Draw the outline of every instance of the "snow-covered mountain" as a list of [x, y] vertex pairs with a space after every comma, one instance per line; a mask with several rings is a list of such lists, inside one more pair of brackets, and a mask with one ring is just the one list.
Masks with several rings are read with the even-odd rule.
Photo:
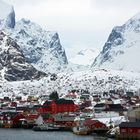
[[3, 81], [7, 80], [10, 81], [15, 81], [28, 80], [40, 78], [46, 75], [45, 73], [40, 72], [37, 70], [31, 65], [27, 62], [17, 43], [11, 38], [6, 35], [5, 33], [1, 32], [0, 33], [0, 79]]
[[71, 57], [69, 61], [74, 64], [83, 65], [91, 65], [92, 64], [94, 60], [97, 56], [99, 53], [98, 51], [91, 49], [85, 49], [80, 51], [74, 56], [73, 57], [72, 59]]
[[19, 44], [24, 55], [28, 62], [30, 63], [39, 70], [46, 72], [55, 72], [59, 71], [64, 68], [67, 64], [67, 58], [64, 50], [60, 43], [59, 35], [55, 32], [52, 32], [44, 30], [38, 25], [37, 24], [32, 22], [29, 20], [25, 19], [21, 19], [21, 20], [17, 22], [14, 28], [8, 29], [6, 28], [4, 29], [9, 35], [10, 36], [15, 39], [18, 44]]
[[1, 0], [0, 1], [0, 28], [1, 30], [2, 26], [13, 28], [14, 28], [15, 24], [15, 12], [13, 6], [6, 3]]
[[[22, 19], [15, 23], [15, 16], [14, 11], [12, 6], [9, 6], [11, 10], [6, 14], [1, 16], [0, 29], [4, 30], [0, 32], [0, 93], [4, 95], [12, 96], [12, 94], [21, 94], [28, 93], [33, 95], [48, 94], [55, 90], [59, 93], [65, 95], [69, 90], [78, 89], [83, 89], [88, 90], [92, 95], [95, 92], [100, 93], [105, 91], [121, 89], [126, 90], [131, 90], [138, 91], [140, 83], [140, 73], [128, 72], [123, 71], [105, 70], [104, 69], [97, 71], [87, 70], [87, 64], [90, 64], [97, 55], [96, 51], [86, 49], [78, 52], [73, 59], [71, 59], [69, 64], [64, 50], [60, 43], [59, 37], [57, 33], [44, 30], [38, 25], [26, 19]], [[92, 66], [94, 68], [106, 68], [123, 70], [136, 71], [140, 71], [140, 66], [138, 62], [139, 56], [140, 46], [140, 13], [127, 22], [122, 26], [114, 28], [108, 39], [108, 40], [99, 56], [96, 59]], [[37, 70], [39, 70], [46, 72], [57, 72], [62, 70], [63, 72], [57, 74], [55, 80], [51, 80], [51, 77], [44, 77], [44, 73]], [[0, 0], [0, 5], [4, 4]], [[78, 72], [72, 72], [74, 71], [80, 71]], [[85, 66], [79, 65], [84, 64]], [[65, 70], [63, 69], [65, 66]], [[17, 82], [10, 82], [15, 81]]]
[[[0, 10], [1, 19], [0, 29], [1, 29], [18, 43], [25, 57], [29, 63], [30, 63], [39, 70], [43, 71], [44, 72], [57, 72], [66, 67], [67, 63], [68, 65], [67, 59], [64, 48], [61, 46], [59, 36], [57, 32], [53, 32], [47, 31], [43, 29], [38, 25], [36, 23], [29, 21], [31, 20], [24, 19], [24, 18], [19, 21], [15, 23], [15, 13], [13, 7], [1, 1], [0, 2], [0, 8], [3, 7], [8, 7], [6, 8], [5, 9], [5, 13], [1, 15], [1, 9]], [[4, 8], [2, 8], [3, 11], [2, 12], [4, 11]]]
[[140, 13], [137, 14], [137, 15], [133, 17], [124, 24], [125, 25], [115, 27], [110, 34], [108, 39], [103, 48], [103, 49], [92, 65], [92, 68], [95, 69], [99, 68], [112, 69], [122, 70], [131, 71], [135, 71], [140, 72], [140, 65], [138, 62], [140, 59]]

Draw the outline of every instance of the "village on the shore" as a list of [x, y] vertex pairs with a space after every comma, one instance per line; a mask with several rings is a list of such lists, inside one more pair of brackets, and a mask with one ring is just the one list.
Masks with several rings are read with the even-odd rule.
[[0, 99], [0, 128], [17, 128], [32, 129], [38, 131], [45, 130], [47, 131], [52, 130], [54, 131], [59, 130], [64, 131], [69, 130], [76, 134], [86, 135], [95, 132], [95, 133], [104, 134], [108, 135], [108, 137], [117, 137], [118, 139], [129, 138], [140, 138], [140, 97], [135, 94], [134, 92], [130, 91], [126, 92], [125, 94], [123, 90], [112, 90], [98, 94], [91, 95], [88, 91], [84, 90], [74, 90], [70, 91], [62, 97], [58, 97], [58, 93], [55, 91], [49, 95], [33, 96], [26, 96], [26, 98], [17, 95], [10, 98], [6, 96]]

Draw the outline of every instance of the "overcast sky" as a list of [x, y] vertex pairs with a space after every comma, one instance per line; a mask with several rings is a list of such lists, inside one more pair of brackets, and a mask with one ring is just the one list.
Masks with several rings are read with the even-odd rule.
[[102, 48], [109, 35], [111, 31], [114, 26], [121, 25], [127, 21], [130, 18], [140, 11], [140, 0], [3, 0], [13, 5], [16, 12], [16, 16], [17, 20], [21, 18], [28, 18], [33, 21], [36, 22], [48, 30], [56, 31], [59, 33], [62, 45], [66, 50], [69, 57], [68, 51], [73, 52], [86, 48], [98, 49]]

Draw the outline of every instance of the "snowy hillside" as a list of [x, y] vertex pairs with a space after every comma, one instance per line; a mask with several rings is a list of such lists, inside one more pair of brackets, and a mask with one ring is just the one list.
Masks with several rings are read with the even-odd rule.
[[140, 13], [139, 13], [124, 24], [125, 25], [115, 27], [110, 34], [108, 39], [103, 48], [103, 49], [92, 65], [92, 68], [95, 69], [102, 68], [109, 69], [124, 70], [129, 71], [133, 71], [140, 72], [140, 65], [138, 62], [138, 60], [140, 60], [140, 19]]
[[77, 71], [81, 72], [79, 71], [85, 71], [89, 69], [91, 67], [88, 65], [84, 65], [76, 64], [69, 62], [67, 66], [62, 72], [68, 72], [66, 73], [71, 72], [79, 72]]
[[27, 62], [24, 56], [20, 50], [20, 48], [16, 42], [5, 34], [6, 33], [0, 32], [0, 81], [4, 81], [6, 80], [11, 81], [15, 81], [28, 80], [40, 78], [46, 75], [47, 74], [38, 71], [31, 65], [28, 63]]
[[31, 81], [11, 82], [1, 82], [0, 85], [1, 96], [5, 95], [11, 96], [16, 94], [24, 96], [25, 94], [38, 96], [43, 95], [49, 95], [52, 91], [56, 90], [62, 96], [66, 94], [69, 90], [78, 89], [84, 89], [88, 90], [92, 94], [100, 94], [104, 92], [108, 92], [110, 90], [115, 90], [132, 91], [139, 92], [140, 82], [140, 73], [127, 72], [119, 71], [110, 71], [100, 70], [98, 71], [91, 71], [68, 73], [62, 73], [57, 75], [57, 79], [55, 81], [51, 79], [51, 75], [50, 77], [43, 78], [39, 81], [35, 80]]
[[90, 49], [85, 49], [80, 51], [79, 51], [74, 57], [69, 60], [71, 63], [81, 65], [91, 65], [92, 64], [94, 60], [97, 56], [99, 53], [98, 51]]
[[12, 28], [15, 26], [15, 14], [13, 6], [10, 5], [6, 3], [1, 0], [0, 1], [0, 28], [1, 30], [2, 26], [4, 26]]
[[[98, 92], [102, 92], [111, 90], [116, 89], [134, 90], [138, 90], [139, 89], [140, 81], [140, 74], [138, 73], [129, 72], [121, 71], [112, 71], [114, 70], [109, 71], [105, 70], [91, 71], [90, 70], [88, 71], [77, 72], [71, 73], [63, 73], [59, 75], [58, 81], [60, 88], [61, 89], [65, 91], [73, 89], [86, 89], [90, 91], [92, 93], [97, 91]], [[60, 82], [59, 80], [60, 77]]]

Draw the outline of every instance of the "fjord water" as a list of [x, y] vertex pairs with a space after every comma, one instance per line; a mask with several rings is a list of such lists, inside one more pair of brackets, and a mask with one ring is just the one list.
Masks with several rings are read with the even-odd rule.
[[0, 129], [0, 140], [98, 140], [96, 139], [101, 140], [101, 138], [96, 136], [91, 135], [83, 136], [74, 135], [72, 132], [48, 132], [44, 131], [40, 132], [35, 132], [31, 130], [17, 129]]

